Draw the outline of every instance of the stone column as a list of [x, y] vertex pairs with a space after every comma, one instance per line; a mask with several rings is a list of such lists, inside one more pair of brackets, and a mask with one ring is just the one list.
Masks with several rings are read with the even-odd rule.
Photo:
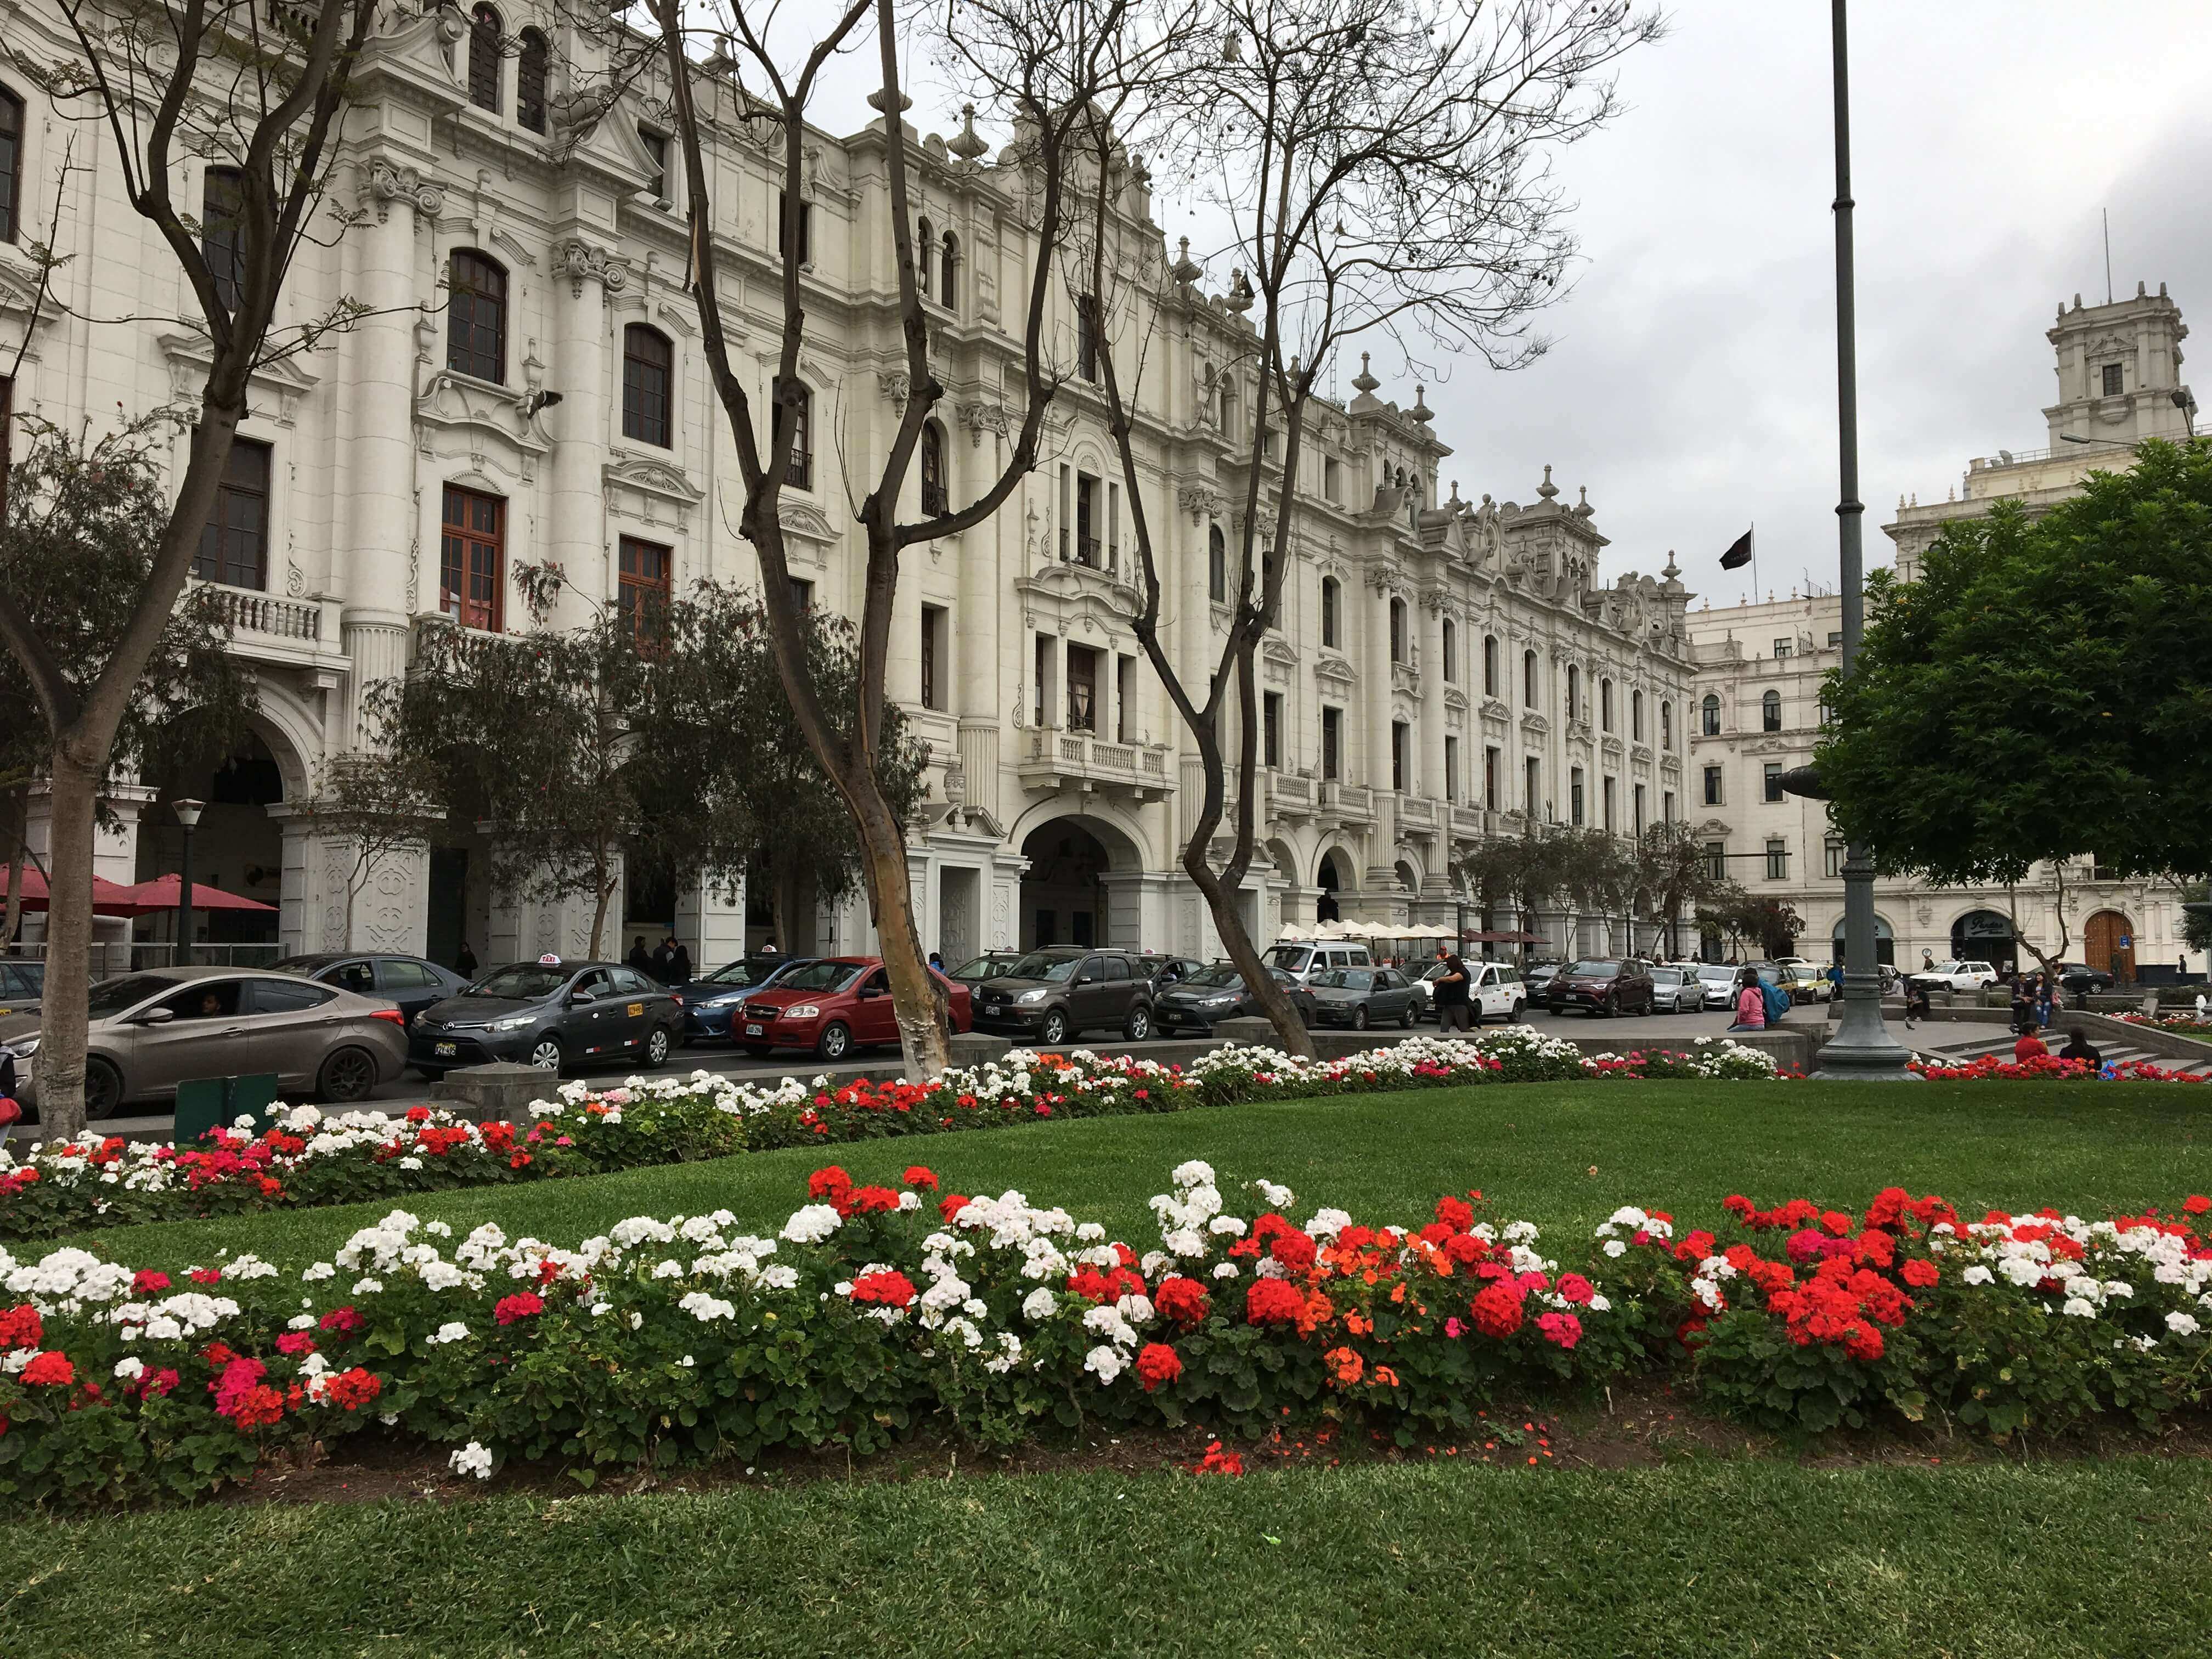
[[344, 394], [352, 410], [351, 441], [355, 483], [341, 622], [344, 648], [352, 663], [349, 708], [337, 750], [360, 747], [361, 700], [366, 686], [405, 672], [410, 614], [436, 608], [436, 546], [417, 546], [411, 413], [416, 389], [416, 307], [431, 287], [417, 253], [418, 236], [432, 228], [444, 204], [443, 188], [415, 171], [378, 158], [367, 163], [361, 175], [361, 195], [370, 216], [353, 240], [360, 251], [358, 291], [369, 313], [359, 326], [355, 380]]
[[[994, 514], [990, 525], [989, 557], [983, 556], [981, 528], [963, 536], [958, 552], [958, 600], [944, 641], [957, 691], [951, 705], [958, 714], [957, 744], [965, 787], [965, 803], [999, 817], [1000, 811], [1000, 728], [1007, 713], [1002, 694], [1000, 609], [1002, 596], [1020, 572], [1018, 524], [1016, 527], [1016, 552], [1010, 569], [1004, 544], [1005, 526], [1014, 518], [1012, 510]], [[953, 458], [960, 453], [957, 440], [947, 444], [952, 475], [957, 481], [964, 470]], [[970, 451], [980, 447], [980, 428]]]
[[1444, 797], [1445, 761], [1444, 663], [1441, 596], [1425, 596], [1421, 608], [1423, 635], [1422, 695], [1419, 719], [1421, 774], [1413, 792], [1439, 801]]
[[614, 430], [610, 422], [607, 296], [626, 289], [629, 275], [623, 262], [580, 238], [571, 237], [555, 244], [550, 276], [555, 332], [551, 379], [546, 390], [559, 392], [562, 402], [538, 418], [552, 434], [550, 522], [545, 544], [551, 560], [560, 564], [573, 587], [559, 604], [556, 617], [565, 625], [587, 621], [592, 602], [605, 604], [614, 597], [605, 515], [603, 470]]
[[1371, 573], [1365, 591], [1369, 605], [1367, 657], [1361, 690], [1365, 701], [1367, 757], [1364, 775], [1372, 788], [1376, 823], [1365, 884], [1370, 890], [1395, 880], [1395, 805], [1392, 789], [1391, 735], [1394, 676], [1389, 650], [1390, 591], [1378, 574]]

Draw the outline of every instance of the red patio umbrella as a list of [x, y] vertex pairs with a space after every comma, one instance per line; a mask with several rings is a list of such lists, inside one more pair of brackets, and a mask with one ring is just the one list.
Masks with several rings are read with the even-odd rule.
[[[109, 915], [129, 916], [139, 914], [141, 907], [133, 900], [133, 890], [95, 876], [92, 878], [95, 912]], [[48, 888], [44, 874], [27, 865], [23, 871], [22, 908], [27, 912], [48, 908]], [[5, 864], [0, 864], [0, 905], [4, 903], [9, 889], [8, 872]]]
[[[178, 908], [180, 878], [175, 872], [140, 883], [123, 890], [128, 902], [137, 907], [137, 914], [157, 914]], [[276, 911], [276, 907], [202, 884], [192, 884], [192, 905], [198, 910]]]

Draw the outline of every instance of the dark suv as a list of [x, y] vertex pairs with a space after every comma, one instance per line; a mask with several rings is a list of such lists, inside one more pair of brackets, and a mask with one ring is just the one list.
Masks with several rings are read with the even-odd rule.
[[972, 988], [975, 1028], [1037, 1041], [1054, 1048], [1088, 1030], [1113, 1029], [1132, 1042], [1149, 1037], [1152, 1026], [1152, 988], [1147, 963], [1131, 951], [1058, 945], [1028, 951], [1005, 975], [981, 981]]
[[684, 1009], [666, 989], [623, 964], [546, 957], [491, 971], [456, 997], [437, 1003], [417, 1015], [409, 1032], [408, 1061], [419, 1073], [434, 1079], [451, 1069], [500, 1061], [526, 1063], [550, 1072], [617, 1055], [641, 1056], [650, 1066], [663, 1064], [684, 1032]]
[[1566, 964], [1552, 977], [1546, 993], [1550, 1011], [1555, 1013], [1578, 1007], [1591, 1014], [1609, 1016], [1629, 1012], [1651, 1014], [1656, 1008], [1656, 988], [1645, 963], [1632, 959], [1582, 959]]

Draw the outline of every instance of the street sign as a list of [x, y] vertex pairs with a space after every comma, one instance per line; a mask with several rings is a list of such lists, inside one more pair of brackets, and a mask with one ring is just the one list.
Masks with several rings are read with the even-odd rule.
[[2118, 940], [2118, 947], [2124, 951], [2132, 949], [2132, 939], [2130, 935], [2122, 934]]

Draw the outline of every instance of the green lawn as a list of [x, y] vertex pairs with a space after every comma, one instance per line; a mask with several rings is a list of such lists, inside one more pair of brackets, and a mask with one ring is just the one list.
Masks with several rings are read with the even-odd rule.
[[0, 1650], [55, 1659], [143, 1653], [245, 1659], [267, 1655], [943, 1655], [1341, 1656], [1636, 1659], [2145, 1656], [2200, 1653], [2212, 1612], [2212, 1471], [2201, 1463], [2127, 1462], [1823, 1472], [1771, 1462], [1697, 1462], [1636, 1473], [1529, 1474], [1434, 1466], [1217, 1480], [1110, 1474], [843, 1485], [687, 1495], [209, 1510], [0, 1528], [12, 1586], [0, 1592]]
[[[1855, 1206], [1890, 1182], [1944, 1194], [1965, 1210], [2051, 1204], [2099, 1214], [2212, 1190], [2212, 1091], [2176, 1085], [2112, 1084], [1849, 1085], [1674, 1082], [1488, 1086], [1243, 1106], [1155, 1116], [1121, 1117], [763, 1154], [586, 1179], [428, 1195], [406, 1206], [465, 1229], [483, 1220], [561, 1243], [588, 1237], [627, 1215], [692, 1213], [726, 1206], [749, 1225], [771, 1227], [803, 1200], [807, 1171], [838, 1161], [863, 1180], [892, 1178], [914, 1161], [933, 1166], [952, 1191], [995, 1193], [1011, 1187], [1102, 1222], [1142, 1249], [1157, 1235], [1146, 1202], [1182, 1159], [1206, 1158], [1226, 1181], [1262, 1176], [1293, 1185], [1303, 1207], [1330, 1203], [1378, 1221], [1423, 1217], [1438, 1193], [1480, 1187], [1503, 1216], [1535, 1220], [1562, 1249], [1623, 1202], [1711, 1218], [1734, 1190], [1768, 1202], [1799, 1194]], [[248, 1249], [286, 1266], [324, 1257], [391, 1206], [378, 1204], [127, 1229], [77, 1237], [135, 1264], [175, 1267]]]

